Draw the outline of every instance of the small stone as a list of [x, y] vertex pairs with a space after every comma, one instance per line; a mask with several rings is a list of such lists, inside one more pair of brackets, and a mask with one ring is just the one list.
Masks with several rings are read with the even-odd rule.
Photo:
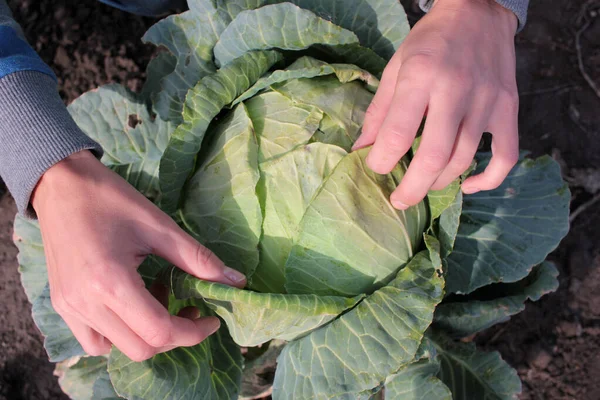
[[545, 370], [552, 361], [552, 355], [547, 352], [547, 351], [543, 349], [539, 349], [531, 353], [528, 357], [528, 363], [533, 366], [539, 369]]
[[580, 324], [576, 322], [570, 322], [564, 321], [560, 323], [560, 329], [563, 334], [567, 337], [577, 337], [581, 336], [583, 330]]
[[63, 68], [67, 68], [70, 66], [71, 62], [69, 57], [64, 47], [58, 47], [54, 58], [54, 63], [62, 67]]

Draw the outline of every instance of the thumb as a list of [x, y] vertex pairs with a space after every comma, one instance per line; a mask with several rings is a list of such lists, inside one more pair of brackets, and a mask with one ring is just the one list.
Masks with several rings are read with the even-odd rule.
[[146, 233], [145, 243], [150, 246], [152, 253], [164, 259], [188, 273], [204, 280], [217, 282], [242, 288], [246, 285], [246, 277], [241, 273], [232, 268], [227, 267], [214, 253], [199, 243], [190, 235], [183, 230], [170, 218], [165, 218], [166, 221], [158, 225], [158, 229], [152, 229]]

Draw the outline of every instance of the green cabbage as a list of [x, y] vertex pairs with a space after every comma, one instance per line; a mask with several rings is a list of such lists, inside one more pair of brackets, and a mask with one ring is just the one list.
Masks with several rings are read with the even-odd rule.
[[[567, 233], [569, 194], [556, 163], [548, 157], [521, 160], [500, 188], [462, 198], [459, 179], [442, 191], [430, 192], [423, 202], [402, 212], [390, 206], [388, 197], [401, 181], [410, 160], [409, 154], [387, 175], [374, 174], [363, 163], [368, 150], [351, 151], [386, 63], [409, 32], [407, 18], [398, 0], [297, 0], [288, 2], [259, 0], [189, 0], [190, 11], [158, 21], [143, 38], [166, 49], [149, 64], [147, 83], [139, 94], [114, 84], [84, 94], [68, 108], [79, 126], [106, 149], [103, 163], [114, 169], [226, 263], [247, 275], [249, 284], [243, 290], [197, 279], [151, 256], [138, 270], [148, 285], [157, 277], [168, 280], [172, 291], [172, 312], [190, 303], [225, 320], [221, 330], [196, 347], [176, 349], [136, 364], [114, 348], [109, 357], [78, 358], [85, 354], [50, 303], [41, 236], [36, 223], [17, 218], [15, 226], [23, 282], [51, 360], [59, 363], [61, 387], [74, 399], [247, 399], [266, 390], [250, 386], [261, 365], [277, 365], [273, 383], [273, 399], [467, 399], [511, 399], [521, 390], [517, 374], [495, 353], [486, 353], [454, 339], [472, 335], [521, 311], [525, 303], [556, 289], [556, 268], [543, 260]], [[240, 347], [259, 346], [264, 353], [245, 364]], [[486, 167], [491, 155], [479, 152], [475, 173]], [[131, 115], [140, 123], [130, 127]]]

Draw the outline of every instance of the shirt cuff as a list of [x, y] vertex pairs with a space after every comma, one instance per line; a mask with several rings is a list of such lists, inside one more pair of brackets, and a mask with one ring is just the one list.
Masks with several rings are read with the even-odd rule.
[[36, 216], [30, 204], [30, 197], [41, 176], [53, 165], [74, 153], [84, 150], [90, 150], [99, 158], [103, 155], [100, 145], [85, 135], [78, 127], [71, 117], [57, 92], [56, 83], [50, 75], [35, 71], [19, 71], [7, 75], [0, 79], [0, 173], [15, 200], [20, 213], [32, 218]]
[[[524, 27], [526, 23], [529, 0], [494, 0], [499, 4], [511, 11], [515, 14], [518, 20], [518, 26], [517, 33], [519, 33]], [[435, 0], [419, 0], [420, 7], [424, 12], [428, 12], [431, 8]]]

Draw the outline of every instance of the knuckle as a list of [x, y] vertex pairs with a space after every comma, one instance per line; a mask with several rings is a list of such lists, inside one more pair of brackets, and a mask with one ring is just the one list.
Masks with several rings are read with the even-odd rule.
[[168, 324], [161, 324], [156, 327], [148, 328], [144, 333], [142, 337], [150, 346], [155, 347], [163, 347], [171, 343], [171, 332]]
[[127, 356], [130, 359], [135, 362], [141, 362], [147, 360], [155, 355], [155, 351], [152, 347], [144, 345], [140, 345], [133, 349], [128, 349], [127, 351], [123, 351]]
[[82, 303], [82, 299], [74, 288], [62, 289], [62, 302], [61, 307], [63, 311], [68, 311], [66, 310], [72, 309], [76, 310], [81, 308]]
[[196, 248], [196, 259], [197, 265], [204, 266], [212, 264], [218, 260], [215, 254], [207, 248], [197, 243]]
[[114, 298], [116, 295], [116, 289], [113, 281], [112, 284], [107, 276], [97, 273], [91, 278], [89, 282], [89, 287], [93, 295], [101, 296], [107, 298]]
[[407, 148], [407, 143], [411, 143], [411, 139], [406, 131], [401, 129], [397, 127], [390, 127], [386, 129], [385, 142], [385, 146], [393, 150], [402, 150]]
[[430, 173], [440, 173], [444, 169], [447, 164], [448, 160], [448, 155], [441, 151], [434, 151], [423, 155], [421, 159], [421, 165], [424, 171]]
[[448, 73], [447, 79], [452, 82], [455, 87], [461, 88], [466, 91], [470, 90], [474, 86], [475, 80], [473, 75], [469, 69], [465, 68], [456, 68]]
[[455, 156], [452, 161], [449, 167], [452, 173], [456, 174], [457, 176], [461, 174], [465, 171], [470, 167], [473, 160], [473, 157], [461, 156]]
[[365, 113], [365, 121], [368, 120], [372, 119], [380, 113], [380, 108], [379, 104], [375, 101], [372, 101]]
[[81, 343], [83, 349], [86, 353], [87, 354], [91, 356], [100, 356], [104, 354], [105, 354], [105, 348], [102, 346], [98, 344], [92, 343]]
[[489, 99], [495, 101], [497, 97], [500, 85], [497, 81], [492, 79], [488, 79], [478, 85], [478, 97], [482, 99]]
[[412, 56], [405, 62], [403, 68], [401, 68], [401, 74], [404, 68], [404, 72], [410, 75], [419, 76], [425, 74], [431, 74], [435, 72], [439, 64], [436, 57], [432, 54], [425, 53], [421, 53]]
[[501, 158], [501, 160], [506, 167], [507, 171], [511, 169], [517, 164], [519, 156], [517, 151], [512, 152], [508, 153]]

